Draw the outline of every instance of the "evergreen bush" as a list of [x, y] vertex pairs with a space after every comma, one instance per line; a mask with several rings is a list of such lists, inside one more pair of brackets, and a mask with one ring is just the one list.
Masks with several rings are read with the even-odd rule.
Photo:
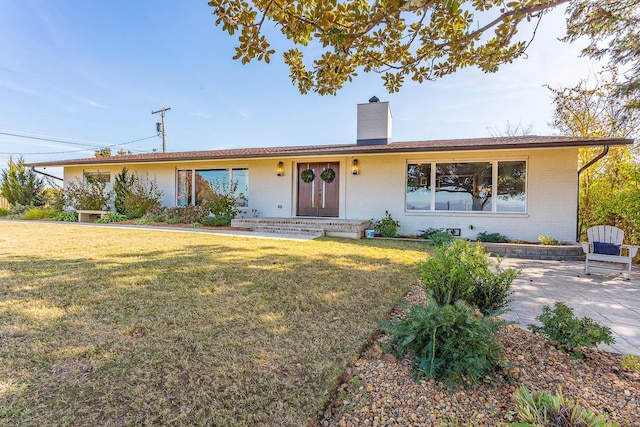
[[393, 219], [389, 211], [385, 211], [385, 217], [379, 220], [372, 220], [372, 225], [376, 231], [383, 237], [393, 238], [397, 236], [397, 231], [399, 227], [399, 222]]
[[495, 331], [507, 323], [497, 318], [482, 315], [462, 301], [457, 301], [451, 305], [439, 305], [432, 297], [427, 305], [415, 305], [401, 304], [406, 313], [402, 318], [389, 321], [379, 321], [385, 333], [392, 337], [392, 344], [395, 349], [395, 356], [400, 359], [408, 355], [411, 361], [411, 366], [416, 379], [423, 375], [430, 379], [442, 380], [452, 391], [459, 385], [465, 386], [479, 383], [484, 378], [494, 378], [497, 370], [503, 362], [503, 352], [495, 338]]
[[507, 236], [501, 234], [496, 232], [496, 233], [481, 232], [477, 234], [476, 240], [478, 241], [490, 243], [507, 243], [510, 241]]
[[449, 245], [437, 247], [433, 256], [428, 259], [419, 266], [425, 291], [432, 294], [436, 302], [440, 305], [449, 305], [461, 300], [479, 308], [483, 314], [490, 314], [507, 307], [511, 300], [511, 283], [517, 276], [518, 272], [512, 269], [503, 270], [500, 266], [500, 260], [495, 266], [479, 242], [472, 246], [462, 240], [454, 240]]
[[553, 311], [548, 305], [543, 306], [542, 313], [535, 319], [542, 323], [542, 326], [530, 324], [528, 326], [531, 331], [544, 337], [552, 342], [561, 350], [570, 353], [575, 358], [580, 358], [584, 355], [578, 349], [582, 347], [594, 348], [603, 343], [610, 345], [615, 342], [610, 328], [602, 325], [587, 317], [577, 318], [574, 314], [572, 309], [562, 302], [558, 301], [554, 305]]

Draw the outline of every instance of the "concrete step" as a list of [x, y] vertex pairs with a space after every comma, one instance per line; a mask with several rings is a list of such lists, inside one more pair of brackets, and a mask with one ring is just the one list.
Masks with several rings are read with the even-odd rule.
[[272, 233], [291, 234], [298, 234], [318, 236], [325, 236], [325, 230], [320, 228], [303, 227], [297, 226], [275, 225], [256, 225], [251, 227], [253, 231], [258, 232]]

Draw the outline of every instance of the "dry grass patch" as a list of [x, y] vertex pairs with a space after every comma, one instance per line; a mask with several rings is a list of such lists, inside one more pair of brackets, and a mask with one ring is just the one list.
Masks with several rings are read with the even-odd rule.
[[299, 426], [311, 421], [346, 368], [376, 328], [374, 319], [383, 317], [417, 278], [416, 263], [424, 259], [429, 249], [419, 243], [383, 241], [351, 241], [326, 239], [304, 242], [234, 238], [205, 234], [52, 224], [0, 222], [0, 425], [236, 425], [259, 424]]

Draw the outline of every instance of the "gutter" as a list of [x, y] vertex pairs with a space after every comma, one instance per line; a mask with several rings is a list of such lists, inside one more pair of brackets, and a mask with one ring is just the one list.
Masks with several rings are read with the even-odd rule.
[[55, 179], [60, 181], [64, 181], [64, 179], [47, 173], [40, 171], [36, 170], [32, 165], [31, 170], [36, 173], [52, 179]]
[[578, 177], [577, 205], [576, 226], [576, 242], [579, 242], [580, 238], [579, 216], [580, 214], [580, 176], [582, 172], [588, 168], [607, 155], [609, 151], [610, 147], [609, 145], [603, 145], [603, 151], [584, 165], [577, 171]]

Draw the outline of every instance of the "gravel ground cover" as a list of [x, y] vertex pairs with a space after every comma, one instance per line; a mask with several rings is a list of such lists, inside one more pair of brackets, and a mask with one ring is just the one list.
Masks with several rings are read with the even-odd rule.
[[[504, 422], [516, 421], [512, 413], [515, 406], [512, 397], [518, 387], [525, 385], [532, 391], [544, 390], [555, 391], [560, 387], [566, 399], [579, 400], [583, 406], [607, 416], [610, 422], [616, 422], [623, 426], [640, 426], [640, 373], [625, 369], [620, 365], [621, 357], [603, 351], [587, 349], [583, 360], [574, 360], [568, 355], [556, 349], [551, 343], [528, 331], [515, 326], [506, 326], [500, 330], [498, 339], [504, 349], [505, 357], [512, 366], [508, 371], [510, 381], [505, 374], [499, 382], [468, 389], [459, 389], [453, 394], [443, 384], [430, 380], [414, 381], [408, 360], [399, 361], [390, 354], [383, 352], [387, 338], [383, 335], [379, 336], [352, 365], [338, 389], [337, 398], [322, 412], [318, 414], [318, 426], [497, 426]], [[410, 302], [422, 301], [423, 295], [415, 288], [406, 298]]]

